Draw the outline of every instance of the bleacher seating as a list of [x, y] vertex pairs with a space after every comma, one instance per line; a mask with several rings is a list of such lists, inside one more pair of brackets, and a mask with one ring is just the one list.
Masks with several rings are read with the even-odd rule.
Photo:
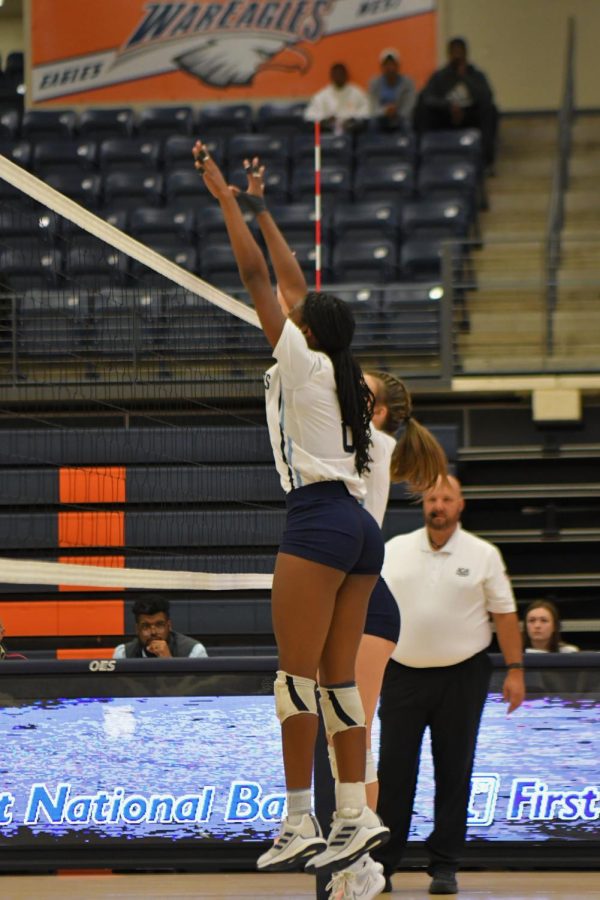
[[404, 133], [393, 133], [387, 134], [379, 132], [372, 132], [357, 136], [356, 159], [358, 166], [367, 163], [392, 164], [400, 162], [414, 163], [416, 158], [416, 143], [413, 135]]
[[357, 168], [354, 184], [354, 194], [356, 199], [366, 201], [388, 200], [392, 197], [398, 202], [412, 197], [414, 189], [414, 169], [412, 164], [404, 162], [381, 163], [376, 160], [365, 159]]
[[95, 171], [97, 164], [97, 145], [95, 141], [75, 140], [69, 142], [43, 139], [34, 144], [32, 169], [41, 179], [53, 173], [63, 173], [80, 176], [86, 173]]
[[29, 141], [21, 140], [8, 140], [3, 137], [3, 130], [0, 122], [0, 155], [6, 156], [10, 160], [26, 169], [30, 168], [31, 163], [32, 151], [31, 145]]
[[197, 118], [196, 126], [197, 134], [203, 141], [205, 137], [229, 136], [252, 131], [253, 123], [253, 113], [252, 108], [249, 104], [241, 103], [227, 104], [207, 104], [203, 105]]
[[135, 208], [130, 213], [129, 224], [132, 235], [143, 241], [153, 245], [157, 242], [166, 245], [170, 243], [185, 244], [192, 244], [196, 231], [195, 217], [192, 210], [175, 210], [170, 208], [150, 207]]
[[[313, 240], [314, 155], [313, 136], [302, 117], [303, 104], [267, 104], [255, 111], [246, 103], [206, 105], [195, 115], [190, 106], [150, 108], [135, 113], [129, 108], [27, 111], [22, 117], [17, 109], [0, 116], [0, 149], [90, 210], [105, 216], [147, 208], [181, 214], [184, 222], [192, 210], [201, 234], [199, 211], [206, 210], [206, 221], [210, 223], [215, 204], [191, 166], [191, 146], [194, 133], [202, 134], [230, 181], [244, 188], [246, 179], [241, 160], [258, 154], [266, 165], [267, 196], [290, 240], [302, 243]], [[424, 277], [439, 277], [439, 267], [415, 257], [414, 240], [467, 237], [474, 226], [481, 137], [476, 130], [424, 135], [419, 147], [411, 134], [367, 132], [357, 136], [322, 134], [323, 253], [328, 260], [346, 255], [340, 244], [354, 240], [392, 241], [393, 253], [385, 255], [384, 277], [402, 280]], [[23, 198], [4, 182], [0, 184], [0, 201], [21, 203]], [[147, 229], [154, 243], [169, 244], [165, 229]], [[196, 254], [197, 274], [206, 278], [213, 265], [202, 268], [207, 255]], [[204, 230], [211, 237], [225, 232], [212, 225]], [[303, 223], [292, 212], [310, 209]], [[294, 122], [299, 126], [286, 131], [283, 126]], [[352, 276], [347, 270], [344, 283]], [[6, 233], [5, 247], [11, 243]]]
[[103, 109], [91, 108], [83, 111], [79, 119], [79, 134], [88, 138], [99, 140], [110, 137], [128, 137], [133, 133], [134, 125], [134, 114], [130, 108], [113, 108]]
[[373, 239], [369, 240], [361, 239], [347, 239], [336, 246], [333, 257], [333, 277], [336, 282], [372, 283], [379, 284], [388, 283], [396, 280], [397, 270], [396, 246], [391, 240]]
[[397, 241], [399, 233], [399, 215], [397, 204], [392, 200], [380, 200], [378, 201], [355, 201], [354, 203], [336, 204], [333, 214], [333, 221], [332, 225], [336, 243], [349, 239], [384, 239]]
[[104, 173], [116, 170], [123, 171], [138, 171], [140, 168], [155, 172], [158, 168], [162, 149], [160, 140], [144, 136], [117, 138], [106, 138], [100, 142], [98, 150], [98, 160], [100, 168]]
[[[64, 289], [57, 291], [28, 291], [20, 299], [17, 311], [17, 337], [19, 353], [30, 360], [42, 357], [68, 357], [73, 354], [86, 352], [89, 346], [89, 336], [88, 332], [91, 303], [86, 291], [78, 288], [75, 292]], [[24, 499], [28, 491], [24, 491]]]
[[284, 136], [264, 134], [236, 134], [229, 139], [228, 146], [228, 155], [230, 168], [240, 170], [245, 159], [251, 160], [255, 157], [259, 157], [267, 166], [274, 163], [278, 166], [283, 167], [287, 165], [289, 154], [289, 146], [288, 139]]
[[190, 106], [170, 106], [168, 107], [146, 107], [140, 111], [137, 122], [137, 129], [139, 134], [147, 137], [167, 139], [172, 136], [178, 134], [187, 136], [192, 134], [193, 126], [193, 112]]
[[128, 258], [124, 255], [100, 240], [92, 236], [77, 235], [69, 242], [65, 256], [65, 272], [67, 279], [72, 279], [74, 283], [89, 289], [96, 289], [113, 284], [125, 285], [128, 271]]
[[[348, 166], [339, 162], [322, 165], [320, 177], [322, 195], [324, 199], [334, 203], [350, 200], [352, 195], [352, 188], [351, 173]], [[314, 166], [302, 160], [293, 170], [291, 182], [291, 197], [294, 202], [306, 202], [307, 198], [313, 198], [315, 190], [315, 177]]]
[[100, 207], [102, 195], [102, 180], [99, 174], [93, 172], [87, 173], [71, 173], [51, 172], [45, 177], [45, 181], [52, 187], [83, 205], [88, 209], [95, 211]]
[[162, 205], [163, 183], [163, 177], [157, 173], [134, 170], [130, 171], [109, 171], [103, 182], [104, 197], [106, 205], [114, 207], [133, 209], [140, 206], [158, 206]]
[[279, 102], [277, 103], [265, 103], [260, 106], [257, 112], [257, 129], [268, 134], [280, 134], [286, 136], [306, 131], [308, 125], [304, 120], [305, 102]]
[[15, 109], [2, 110], [0, 117], [0, 139], [5, 140], [14, 140], [19, 133], [20, 119], [19, 113]]
[[[257, 110], [244, 103], [202, 107], [196, 115], [187, 105], [134, 111], [128, 108], [52, 111], [47, 115], [22, 115], [16, 108], [2, 118], [3, 135], [11, 157], [81, 204], [175, 259], [204, 279], [234, 294], [240, 289], [237, 267], [231, 260], [221, 215], [190, 164], [193, 135], [202, 135], [229, 181], [244, 188], [247, 180], [240, 161], [257, 153], [266, 164], [267, 201], [296, 251], [311, 286], [314, 280], [314, 152], [312, 127], [302, 120], [303, 104], [268, 104]], [[448, 194], [443, 184], [425, 188], [427, 166], [455, 166], [456, 141], [466, 147], [462, 169], [474, 168], [479, 146], [476, 132], [470, 131], [442, 140], [443, 148], [427, 150], [429, 162], [412, 134], [363, 133], [357, 136], [322, 134], [322, 284], [365, 290], [372, 284], [439, 281], [441, 272], [436, 240], [469, 236], [476, 220], [477, 202], [472, 198], [471, 181]], [[423, 332], [385, 321], [391, 307], [383, 306], [369, 322], [364, 315], [359, 330], [361, 347], [372, 361], [384, 365], [394, 352], [408, 359], [409, 371], [427, 378], [440, 372], [439, 309]], [[79, 230], [66, 220], [51, 235], [61, 268], [56, 282], [80, 272], [84, 288], [97, 289], [105, 284], [112, 270], [101, 255], [85, 276], [68, 244]], [[135, 265], [116, 270], [123, 290], [137, 283], [163, 289], [161, 278]], [[0, 182], [0, 200], [13, 208], [28, 201], [5, 182]], [[11, 272], [3, 281], [13, 289], [27, 287], [12, 255]], [[0, 239], [3, 249], [16, 251], [23, 235], [5, 229]], [[179, 332], [164, 323], [158, 346], [176, 354], [175, 344], [168, 336]], [[44, 284], [44, 270], [35, 264], [33, 285]], [[166, 378], [173, 367], [164, 366], [159, 377]]]
[[28, 110], [24, 113], [21, 125], [21, 136], [33, 141], [46, 140], [69, 140], [74, 137], [77, 119], [75, 113], [70, 110]]
[[53, 288], [58, 286], [58, 273], [62, 268], [60, 251], [51, 247], [44, 247], [34, 240], [31, 244], [10, 247], [6, 249], [0, 249], [0, 283], [16, 292], [23, 292], [36, 287], [42, 287]]

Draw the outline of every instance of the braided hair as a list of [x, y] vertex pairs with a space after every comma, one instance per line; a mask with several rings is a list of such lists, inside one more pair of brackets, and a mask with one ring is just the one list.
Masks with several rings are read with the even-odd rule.
[[348, 305], [338, 298], [328, 293], [309, 292], [305, 298], [302, 315], [303, 321], [310, 329], [316, 340], [319, 348], [329, 356], [333, 364], [337, 393], [342, 415], [342, 427], [350, 429], [357, 470], [360, 475], [368, 471], [371, 460], [369, 449], [371, 444], [370, 425], [373, 410], [374, 398], [364, 379], [362, 371], [350, 350], [355, 327], [354, 317]]

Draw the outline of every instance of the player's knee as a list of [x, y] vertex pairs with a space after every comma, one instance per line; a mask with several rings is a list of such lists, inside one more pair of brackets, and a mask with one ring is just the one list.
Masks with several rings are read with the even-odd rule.
[[317, 715], [316, 680], [290, 674], [282, 670], [278, 670], [274, 687], [276, 715], [282, 724], [289, 717], [303, 713]]
[[332, 736], [342, 731], [356, 727], [364, 727], [366, 722], [364, 710], [360, 696], [355, 683], [329, 686], [319, 685], [319, 699], [326, 731], [328, 735]]

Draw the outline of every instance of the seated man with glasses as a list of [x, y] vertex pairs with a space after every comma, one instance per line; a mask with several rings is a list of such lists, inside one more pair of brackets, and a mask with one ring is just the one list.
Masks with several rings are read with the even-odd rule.
[[204, 645], [194, 639], [173, 630], [171, 626], [169, 602], [160, 596], [150, 595], [135, 601], [132, 610], [136, 623], [136, 637], [127, 643], [119, 644], [113, 652], [113, 658], [119, 659], [132, 658], [161, 658], [184, 657], [196, 658], [208, 656]]

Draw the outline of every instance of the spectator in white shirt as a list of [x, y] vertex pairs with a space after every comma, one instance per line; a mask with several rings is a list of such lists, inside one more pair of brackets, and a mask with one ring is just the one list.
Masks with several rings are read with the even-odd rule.
[[311, 99], [305, 111], [305, 120], [310, 121], [319, 121], [324, 128], [332, 130], [337, 133], [357, 130], [364, 126], [370, 115], [370, 103], [367, 93], [357, 85], [349, 82], [349, 76], [347, 68], [343, 63], [336, 63], [331, 67], [330, 74], [331, 84], [317, 92]]
[[481, 714], [487, 696], [491, 670], [487, 650], [492, 637], [490, 615], [494, 621], [499, 642], [508, 670], [502, 690], [510, 713], [520, 705], [525, 695], [522, 660], [522, 640], [511, 586], [499, 551], [491, 544], [461, 529], [460, 518], [464, 505], [459, 481], [451, 476], [423, 495], [424, 528], [388, 540], [382, 574], [399, 605], [402, 625], [399, 640], [385, 672], [380, 705], [381, 733], [378, 812], [392, 833], [388, 844], [373, 855], [383, 865], [389, 891], [391, 875], [399, 862], [408, 838], [424, 730], [430, 727], [435, 771], [435, 805], [434, 828], [426, 841], [432, 894], [457, 894], [456, 872], [465, 837], [471, 774]]

